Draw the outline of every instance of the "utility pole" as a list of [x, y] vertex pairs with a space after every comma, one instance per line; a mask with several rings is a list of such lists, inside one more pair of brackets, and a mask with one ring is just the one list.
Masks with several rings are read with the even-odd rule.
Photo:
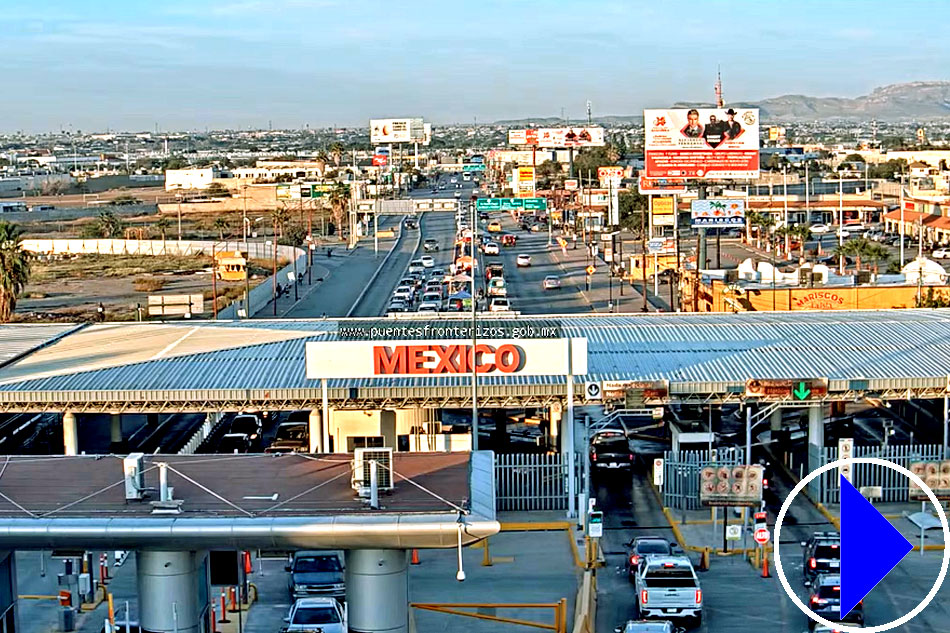
[[469, 202], [471, 209], [471, 265], [470, 269], [471, 281], [471, 315], [472, 337], [471, 371], [472, 387], [472, 434], [471, 451], [477, 451], [479, 444], [479, 428], [477, 398], [477, 361], [478, 357], [476, 352], [477, 346], [477, 306], [476, 289], [477, 223], [476, 205]]
[[647, 289], [647, 277], [646, 268], [647, 264], [646, 249], [646, 239], [645, 214], [642, 209], [640, 215], [640, 233], [641, 251], [642, 295], [642, 304], [641, 311], [645, 313], [648, 312]]
[[839, 168], [838, 172], [839, 178], [839, 197], [838, 220], [838, 234], [839, 256], [839, 275], [844, 275], [844, 265], [845, 263], [843, 249], [843, 241], [844, 237], [843, 224], [843, 171]]
[[272, 240], [273, 244], [273, 266], [272, 283], [273, 305], [273, 315], [277, 317], [278, 282], [277, 277], [277, 216], [275, 212], [274, 217], [274, 232]]
[[790, 250], [790, 236], [789, 229], [788, 206], [787, 175], [787, 163], [783, 163], [783, 199], [784, 215], [783, 219], [784, 223], [784, 249], [785, 257], [788, 258]]

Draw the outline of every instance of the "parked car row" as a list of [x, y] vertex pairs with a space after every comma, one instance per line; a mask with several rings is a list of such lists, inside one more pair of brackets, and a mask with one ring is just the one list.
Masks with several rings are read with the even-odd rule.
[[[272, 453], [300, 453], [309, 451], [309, 411], [295, 411], [287, 414], [283, 422], [279, 414], [273, 415], [250, 413], [239, 413], [230, 420], [216, 447], [216, 453], [253, 453], [257, 452]], [[262, 417], [266, 417], [268, 421], [277, 423], [273, 439], [265, 448], [264, 443], [265, 429]]]

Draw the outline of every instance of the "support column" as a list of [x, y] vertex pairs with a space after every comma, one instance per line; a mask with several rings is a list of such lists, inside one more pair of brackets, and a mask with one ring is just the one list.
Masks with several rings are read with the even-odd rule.
[[311, 410], [309, 414], [308, 426], [309, 448], [309, 453], [325, 453], [325, 446], [323, 442], [324, 431], [323, 433], [322, 415], [320, 410]]
[[345, 550], [345, 565], [346, 597], [348, 612], [348, 630], [354, 633], [408, 633], [408, 569], [407, 550]]
[[[822, 465], [821, 452], [824, 446], [824, 407], [820, 404], [815, 404], [808, 407], [808, 439], [807, 446], [808, 450], [806, 474], [814, 470]], [[817, 497], [820, 490], [819, 483], [816, 477], [809, 485], [809, 492], [815, 500], [820, 501]]]
[[[200, 573], [201, 564], [206, 564], [206, 557], [198, 557], [197, 552], [169, 551], [137, 551], [136, 563], [139, 607], [139, 618], [143, 633], [199, 633], [201, 613], [207, 605], [210, 589], [198, 586], [207, 580], [207, 574]], [[199, 594], [204, 599], [199, 601]]]
[[775, 408], [770, 415], [770, 428], [773, 433], [773, 440], [774, 438], [774, 431], [782, 431], [783, 413], [782, 408]]
[[560, 451], [560, 442], [559, 444], [561, 417], [562, 419], [561, 409], [553, 406], [549, 410], [549, 423], [548, 423], [550, 435], [549, 444], [550, 449], [554, 451]]
[[121, 424], [121, 414], [111, 414], [110, 427], [110, 442], [113, 446], [117, 446], [121, 445], [123, 440]]
[[62, 420], [63, 428], [64, 454], [68, 456], [78, 454], [78, 426], [75, 414], [67, 411], [63, 415]]

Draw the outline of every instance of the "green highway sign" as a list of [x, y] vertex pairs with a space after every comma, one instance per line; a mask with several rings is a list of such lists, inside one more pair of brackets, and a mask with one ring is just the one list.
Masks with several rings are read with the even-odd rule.
[[486, 170], [486, 166], [483, 164], [462, 164], [462, 172], [477, 172]]
[[539, 210], [543, 211], [547, 209], [547, 202], [546, 198], [478, 198], [476, 201], [476, 211], [502, 211], [519, 210], [532, 211]]

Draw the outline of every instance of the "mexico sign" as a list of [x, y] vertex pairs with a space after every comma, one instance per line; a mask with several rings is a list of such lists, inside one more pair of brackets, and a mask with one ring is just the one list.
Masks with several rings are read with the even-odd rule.
[[308, 342], [306, 346], [306, 370], [308, 379], [327, 378], [443, 377], [471, 374], [473, 370], [480, 375], [496, 376], [583, 375], [587, 373], [587, 338], [571, 338], [570, 354], [568, 358], [568, 339], [482, 339], [473, 347], [471, 339], [369, 341], [365, 340]]

